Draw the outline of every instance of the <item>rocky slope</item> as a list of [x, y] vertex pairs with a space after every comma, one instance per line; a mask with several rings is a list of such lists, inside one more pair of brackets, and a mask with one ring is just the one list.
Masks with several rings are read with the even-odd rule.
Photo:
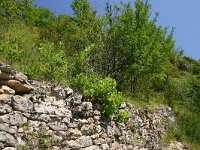
[[171, 149], [187, 149], [180, 143], [171, 143], [168, 148], [163, 148], [160, 141], [164, 136], [166, 132], [175, 122], [175, 118], [171, 108], [166, 106], [159, 106], [153, 110], [139, 110], [127, 103], [123, 103], [119, 111], [125, 109], [129, 109], [129, 115], [127, 121], [124, 123], [120, 123], [116, 121], [116, 116], [114, 115], [110, 118], [103, 118], [101, 111], [101, 107], [99, 103], [86, 98], [78, 92], [66, 87], [57, 86], [46, 82], [32, 81], [28, 81], [26, 76], [14, 70], [8, 65], [0, 63], [0, 149], [6, 150], [27, 149], [35, 150], [39, 149], [68, 150], [148, 150]]

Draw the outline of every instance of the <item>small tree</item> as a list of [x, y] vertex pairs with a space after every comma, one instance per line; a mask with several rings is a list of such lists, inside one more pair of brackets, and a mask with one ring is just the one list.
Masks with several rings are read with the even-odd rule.
[[149, 88], [152, 88], [152, 83], [164, 80], [166, 76], [166, 71], [170, 65], [170, 57], [173, 52], [174, 42], [172, 39], [173, 35], [173, 28], [169, 35], [167, 35], [167, 28], [163, 29], [162, 27], [156, 25], [158, 14], [158, 12], [153, 20], [150, 20], [150, 13], [151, 5], [147, 1], [137, 0], [135, 3], [135, 9], [132, 8], [130, 3], [126, 4], [122, 3], [119, 14], [114, 17], [111, 17], [112, 21], [112, 26], [107, 26], [107, 33], [106, 38], [112, 37], [112, 40], [105, 41], [105, 45], [114, 45], [105, 51], [106, 55], [104, 65], [109, 67], [106, 68], [109, 75], [117, 81], [118, 88], [124, 90], [125, 87], [133, 93], [137, 91], [143, 91], [147, 92]]

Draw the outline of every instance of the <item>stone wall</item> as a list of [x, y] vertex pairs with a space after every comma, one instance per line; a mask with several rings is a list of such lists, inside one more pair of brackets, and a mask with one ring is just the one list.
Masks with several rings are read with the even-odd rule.
[[[27, 149], [35, 150], [40, 149], [67, 150], [146, 150], [150, 149], [154, 150], [163, 149], [160, 144], [160, 139], [163, 138], [166, 131], [175, 121], [173, 113], [170, 107], [164, 106], [160, 106], [153, 110], [139, 110], [124, 102], [119, 110], [129, 109], [129, 115], [127, 121], [124, 123], [120, 123], [116, 121], [116, 116], [114, 115], [110, 118], [104, 118], [102, 115], [100, 103], [85, 98], [82, 94], [67, 87], [66, 88], [45, 82], [33, 81], [28, 81], [26, 76], [21, 73], [12, 70], [10, 66], [0, 63], [0, 92], [1, 90], [0, 99], [0, 149], [6, 150]], [[12, 85], [8, 83], [12, 81]], [[14, 83], [17, 83], [17, 87]]]

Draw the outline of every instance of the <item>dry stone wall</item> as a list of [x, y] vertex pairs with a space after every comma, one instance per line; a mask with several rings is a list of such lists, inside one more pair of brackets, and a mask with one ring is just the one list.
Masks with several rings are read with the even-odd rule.
[[[160, 144], [160, 139], [164, 137], [166, 130], [175, 122], [175, 118], [170, 107], [164, 106], [160, 106], [153, 110], [139, 110], [124, 102], [119, 110], [129, 109], [129, 115], [127, 121], [124, 123], [117, 122], [115, 114], [109, 118], [105, 118], [102, 116], [101, 107], [98, 101], [94, 101], [85, 98], [82, 94], [67, 87], [56, 86], [50, 83], [35, 81], [28, 81], [26, 76], [21, 73], [12, 70], [10, 66], [0, 63], [0, 92], [1, 90], [0, 99], [0, 149], [7, 150], [25, 149], [36, 150], [40, 149], [67, 150], [156, 150], [163, 149]], [[12, 81], [12, 84], [8, 83]]]

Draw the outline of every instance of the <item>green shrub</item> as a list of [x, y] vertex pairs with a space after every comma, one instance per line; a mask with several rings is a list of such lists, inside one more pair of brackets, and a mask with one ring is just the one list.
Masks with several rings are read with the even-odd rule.
[[79, 90], [82, 91], [85, 96], [91, 97], [94, 99], [100, 99], [102, 104], [103, 110], [103, 112], [105, 116], [109, 116], [113, 114], [121, 104], [122, 102], [122, 94], [116, 90], [116, 81], [113, 79], [109, 77], [103, 78], [105, 79], [100, 79], [94, 74], [87, 76], [82, 73], [78, 75], [73, 79], [72, 85]]
[[113, 114], [120, 106], [122, 102], [122, 94], [120, 92], [114, 91], [116, 92], [110, 93], [105, 94], [108, 96], [104, 99], [103, 100], [103, 107], [104, 111], [103, 111], [106, 116], [109, 116]]
[[82, 92], [85, 96], [90, 97], [94, 99], [98, 99], [101, 100], [102, 105], [103, 109], [103, 112], [105, 116], [109, 116], [113, 114], [121, 104], [122, 100], [122, 94], [116, 90], [116, 81], [110, 77], [106, 77], [102, 79], [98, 76], [97, 75], [91, 67], [89, 62], [88, 60], [92, 51], [95, 46], [95, 45], [92, 44], [82, 51], [73, 57], [72, 63], [70, 67], [71, 81], [72, 79], [71, 85]]
[[129, 112], [126, 108], [125, 110], [120, 111], [118, 115], [117, 120], [120, 122], [124, 122], [125, 123], [126, 122], [128, 118]]
[[69, 68], [69, 73], [72, 79], [75, 75], [76, 76], [82, 73], [88, 75], [93, 73], [93, 69], [92, 71], [90, 64], [89, 63], [90, 55], [92, 52], [95, 45], [93, 44], [89, 45], [88, 47], [76, 54], [72, 57], [71, 58], [70, 63], [71, 61]]
[[38, 38], [39, 36], [36, 29], [32, 27], [29, 27], [22, 23], [15, 23], [8, 27], [8, 31], [6, 31], [0, 36], [2, 36], [2, 40], [0, 40], [0, 51], [4, 56], [6, 60], [6, 62], [12, 65], [18, 63], [19, 66], [20, 64], [20, 68], [24, 68], [23, 67], [27, 62], [33, 52], [38, 41]]
[[40, 66], [36, 63], [34, 62], [33, 64], [29, 64], [24, 67], [24, 70], [26, 74], [29, 78], [36, 78], [40, 73]]
[[29, 77], [34, 78], [38, 78], [46, 80], [51, 80], [59, 82], [64, 76], [67, 71], [67, 60], [66, 55], [64, 52], [64, 48], [62, 43], [59, 44], [59, 46], [55, 46], [55, 45], [46, 41], [40, 44], [36, 53], [33, 58], [30, 59], [28, 63], [25, 67], [25, 72]]
[[80, 74], [75, 76], [75, 77], [72, 82], [72, 86], [73, 86], [78, 89], [82, 91], [80, 92], [83, 92], [85, 96], [92, 97], [96, 95], [96, 91], [98, 82], [99, 81], [96, 75], [93, 74], [88, 77], [86, 76], [82, 73]]
[[182, 139], [186, 139], [190, 141], [192, 144], [192, 142], [197, 143], [200, 141], [200, 121], [199, 114], [192, 113], [187, 111], [180, 113], [177, 115], [178, 129], [178, 133], [177, 131], [176, 137], [178, 140]]

